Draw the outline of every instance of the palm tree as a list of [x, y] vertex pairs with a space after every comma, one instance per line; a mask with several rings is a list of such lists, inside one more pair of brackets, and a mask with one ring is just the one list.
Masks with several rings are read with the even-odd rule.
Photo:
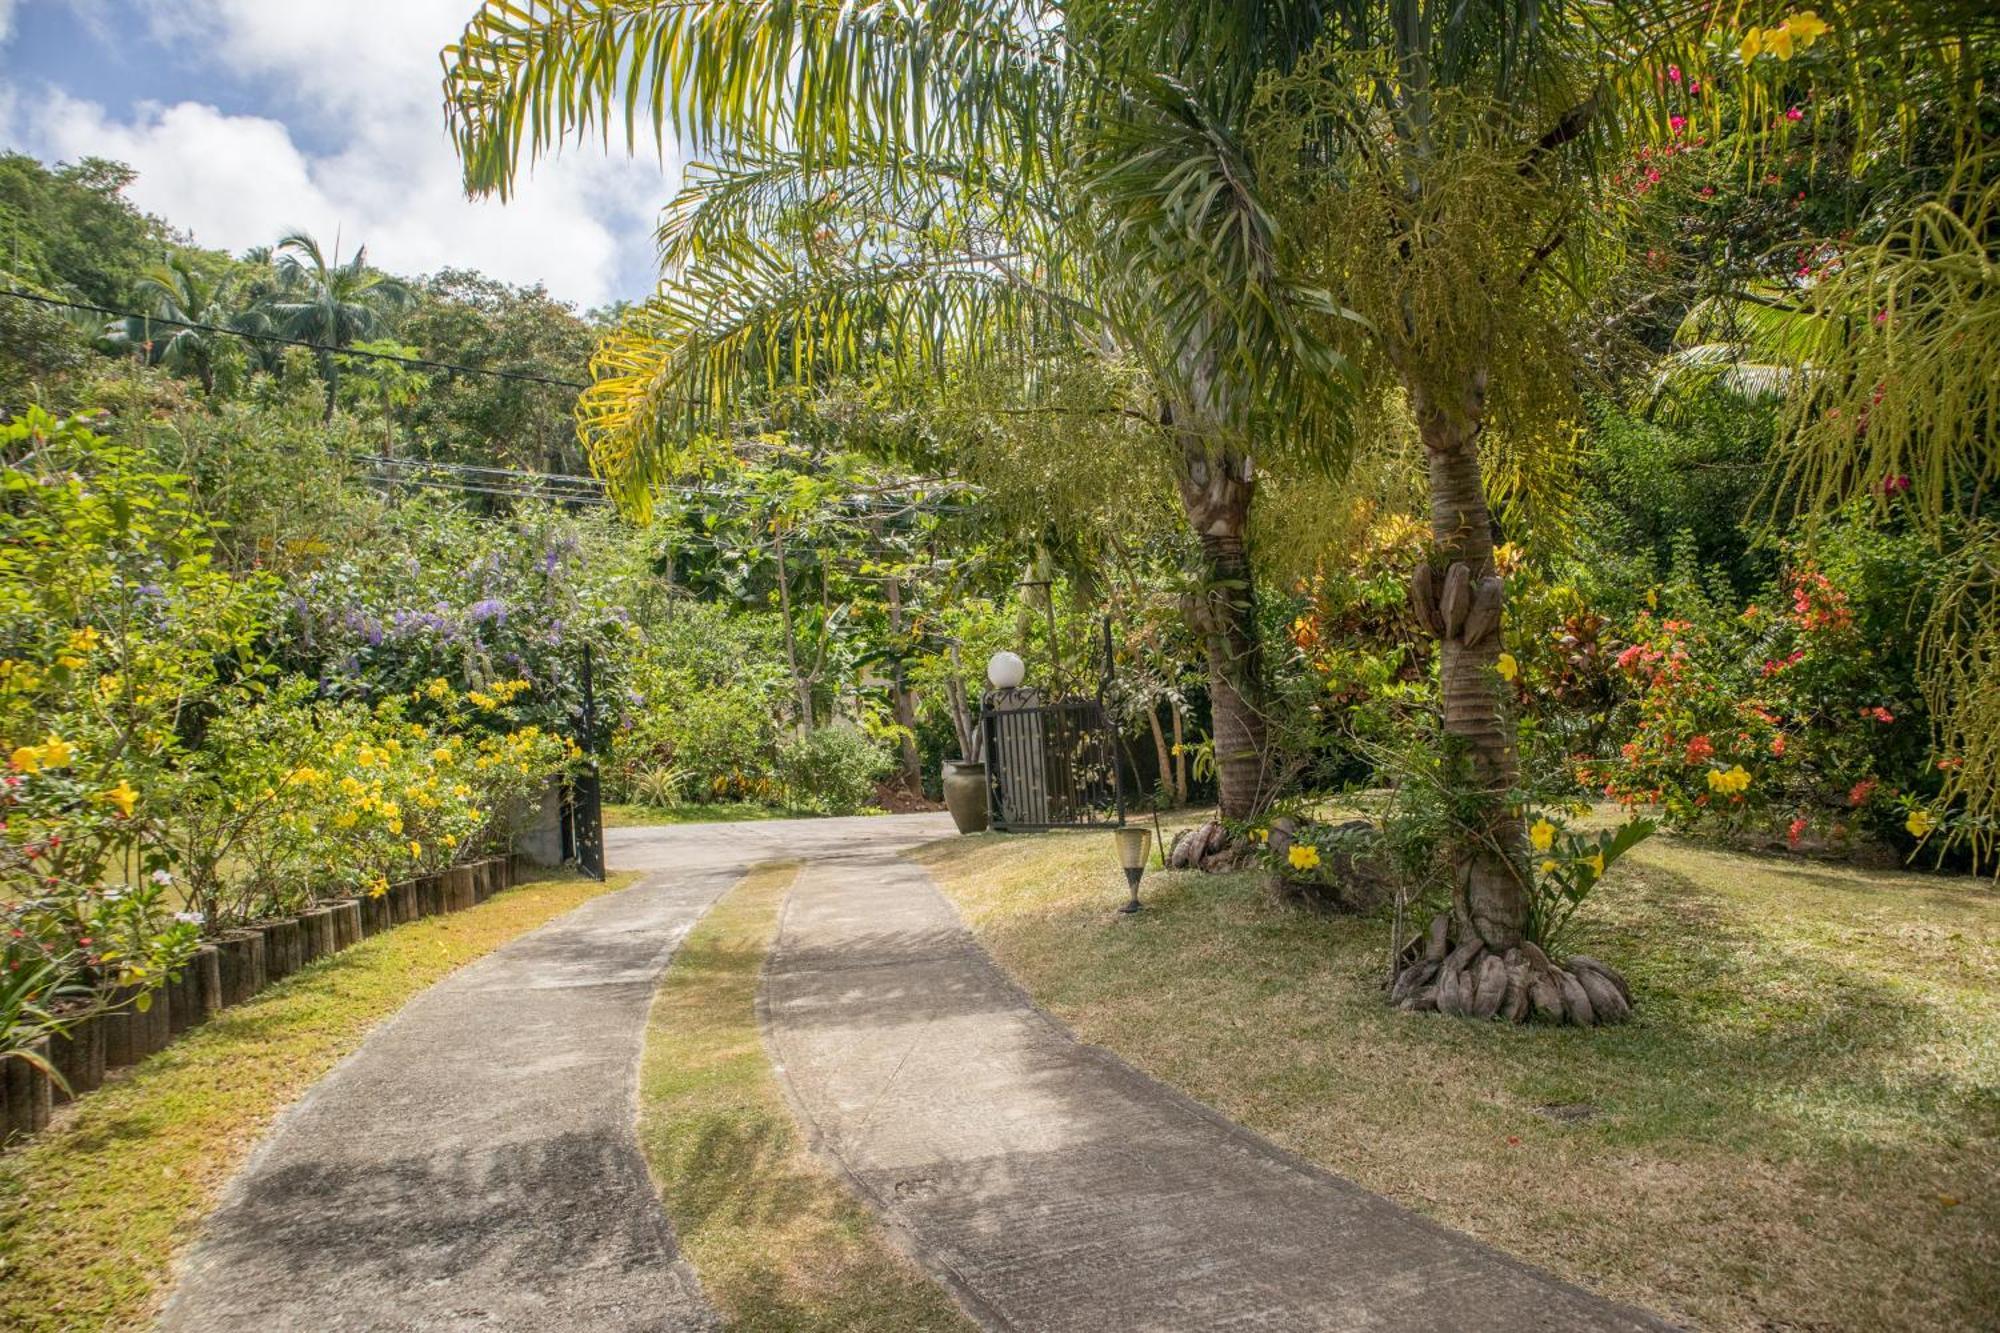
[[[489, 2], [446, 56], [446, 96], [471, 187], [506, 193], [519, 161], [574, 137], [645, 124], [719, 160], [691, 181], [664, 230], [670, 282], [602, 347], [579, 415], [598, 464], [632, 505], [676, 462], [675, 439], [725, 417], [750, 381], [857, 366], [884, 347], [944, 372], [969, 361], [1030, 369], [1054, 350], [1125, 357], [1143, 370], [1206, 570], [1194, 620], [1208, 640], [1227, 813], [1256, 808], [1259, 705], [1244, 532], [1258, 457], [1288, 446], [1338, 463], [1348, 445], [1339, 409], [1357, 391], [1393, 390], [1407, 402], [1426, 450], [1434, 555], [1411, 576], [1415, 612], [1439, 638], [1445, 731], [1463, 792], [1446, 849], [1454, 874], [1452, 968], [1511, 971], [1527, 943], [1531, 875], [1499, 633], [1505, 589], [1494, 568], [1493, 485], [1536, 486], [1574, 419], [1574, 326], [1598, 248], [1615, 242], [1596, 164], [1631, 129], [1662, 122], [1666, 61], [1711, 62], [1719, 27], [1746, 21], [1703, 0], [1209, 0], [1143, 3], [911, 0], [843, 4]], [[1937, 8], [1865, 0], [1871, 12]]]
[[[1338, 454], [1344, 385], [1336, 355], [1301, 336], [1300, 312], [1325, 306], [1275, 273], [1269, 223], [1250, 192], [1201, 188], [1249, 167], [1234, 141], [1263, 49], [1220, 67], [1192, 51], [1161, 79], [1109, 7], [1045, 25], [1035, 4], [935, 2], [899, 5], [661, 4], [609, 11], [586, 5], [487, 6], [447, 56], [447, 90], [472, 188], [507, 192], [518, 157], [547, 147], [618, 108], [649, 107], [654, 129], [718, 151], [670, 208], [661, 239], [670, 281], [601, 345], [579, 414], [596, 465], [633, 509], [680, 461], [675, 443], [715, 429], [760, 378], [837, 374], [889, 353], [946, 377], [970, 366], [1013, 371], [1026, 397], [1037, 365], [1066, 358], [1114, 359], [1138, 367], [1148, 391], [1137, 413], [1167, 456], [1202, 556], [1188, 610], [1208, 653], [1220, 803], [1226, 818], [1253, 815], [1273, 794], [1247, 532], [1260, 449]], [[1111, 201], [1176, 170], [1200, 200], [1185, 236], [1118, 222]], [[1101, 131], [1142, 118], [1168, 150]], [[1266, 299], [1217, 312], [1214, 290], [1259, 290]], [[684, 71], [639, 96], [655, 68]]]
[[124, 317], [105, 326], [105, 337], [122, 348], [143, 348], [149, 361], [177, 374], [195, 376], [207, 394], [214, 393], [219, 338], [227, 336], [212, 330], [237, 326], [242, 314], [231, 306], [234, 284], [230, 273], [209, 278], [184, 254], [177, 254], [144, 272], [134, 288], [141, 299], [152, 297], [152, 317]]
[[384, 333], [384, 314], [408, 304], [414, 296], [407, 284], [367, 266], [365, 246], [359, 247], [345, 263], [340, 260], [337, 247], [330, 258], [315, 237], [301, 230], [282, 237], [271, 254], [278, 284], [260, 308], [275, 333], [317, 345], [327, 386], [326, 415], [330, 421], [337, 401], [338, 361], [334, 351]]

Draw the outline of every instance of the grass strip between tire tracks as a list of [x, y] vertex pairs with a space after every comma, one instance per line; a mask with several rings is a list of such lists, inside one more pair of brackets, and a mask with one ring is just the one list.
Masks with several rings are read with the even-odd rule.
[[810, 1154], [769, 1065], [755, 1009], [762, 970], [796, 866], [775, 865], [756, 868], [709, 911], [681, 945], [654, 1001], [641, 1075], [639, 1129], [641, 1144], [686, 1258], [695, 1266], [708, 1298], [738, 1330], [970, 1330], [973, 1326], [944, 1291], [890, 1243], [875, 1215]]
[[0, 1159], [0, 1328], [32, 1333], [144, 1327], [170, 1288], [174, 1260], [215, 1204], [223, 1187], [278, 1115], [364, 1040], [371, 1028], [448, 974], [594, 897], [629, 886], [637, 877], [626, 873], [600, 883], [572, 875], [521, 884], [472, 909], [397, 927], [297, 973], [186, 1035], [79, 1102], [48, 1131]]

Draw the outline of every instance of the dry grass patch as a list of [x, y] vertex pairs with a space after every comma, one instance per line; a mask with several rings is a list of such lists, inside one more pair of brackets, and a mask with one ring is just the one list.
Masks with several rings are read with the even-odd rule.
[[1334, 1171], [1577, 1282], [1702, 1329], [1990, 1329], [2000, 1305], [2000, 894], [1983, 882], [1810, 865], [1724, 852], [1664, 837], [1633, 854], [1592, 905], [1578, 947], [1624, 969], [1641, 1005], [1633, 1025], [1590, 1031], [1393, 1015], [1378, 998], [1387, 929], [1383, 921], [1309, 918], [1274, 907], [1252, 876], [1148, 875], [1146, 912], [1121, 920], [1110, 911], [1125, 893], [1107, 837], [961, 838], [919, 851], [995, 957], [1084, 1040], [1096, 1043]]
[[774, 866], [756, 869], [707, 913], [677, 951], [652, 1009], [642, 1070], [639, 1130], [643, 1149], [686, 1258], [695, 1266], [709, 1300], [740, 1330], [959, 1331], [973, 1328], [946, 1293], [889, 1243], [874, 1215], [808, 1153], [769, 1066], [755, 1009], [762, 968], [796, 867]]
[[223, 1186], [279, 1114], [360, 1043], [372, 1027], [453, 971], [598, 895], [627, 886], [636, 877], [622, 874], [602, 883], [570, 875], [517, 886], [470, 910], [399, 927], [307, 968], [189, 1034], [78, 1102], [50, 1131], [0, 1159], [0, 1329], [54, 1332], [145, 1327], [169, 1289], [174, 1261], [213, 1207]]

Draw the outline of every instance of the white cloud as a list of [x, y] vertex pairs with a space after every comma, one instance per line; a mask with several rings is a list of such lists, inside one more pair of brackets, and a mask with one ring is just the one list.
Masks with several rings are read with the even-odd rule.
[[93, 154], [126, 160], [140, 175], [130, 194], [139, 206], [191, 231], [199, 243], [234, 250], [270, 242], [288, 227], [303, 227], [330, 244], [337, 231], [345, 249], [365, 242], [375, 263], [406, 274], [467, 265], [520, 284], [543, 280], [558, 295], [586, 305], [643, 293], [655, 211], [671, 192], [676, 164], [606, 155], [594, 144], [540, 167], [507, 204], [465, 199], [440, 100], [438, 50], [456, 36], [469, 9], [466, 0], [346, 0], [342, 3], [272, 4], [266, 0], [200, 0], [152, 10], [150, 38], [226, 72], [233, 83], [253, 90], [261, 115], [223, 113], [192, 86], [186, 101], [138, 106], [129, 117], [115, 118], [100, 105], [67, 95], [14, 99], [15, 133], [52, 158]]
[[14, 15], [16, 7], [16, 0], [0, 0], [0, 43], [4, 43], [11, 34]]

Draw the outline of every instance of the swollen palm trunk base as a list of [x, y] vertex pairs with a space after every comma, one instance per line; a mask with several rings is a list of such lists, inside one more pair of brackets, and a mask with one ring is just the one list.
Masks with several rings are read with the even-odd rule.
[[[1536, 1017], [1583, 1026], [1625, 1022], [1633, 1008], [1629, 986], [1616, 971], [1589, 956], [1575, 955], [1560, 967], [1521, 933], [1525, 918], [1524, 866], [1510, 861], [1501, 849], [1523, 846], [1520, 817], [1498, 810], [1489, 838], [1454, 849], [1454, 911], [1434, 918], [1425, 934], [1411, 941], [1399, 956], [1387, 999], [1399, 1009], [1520, 1022]], [[1471, 781], [1492, 792], [1504, 792], [1515, 783], [1514, 754], [1491, 674], [1498, 657], [1504, 581], [1491, 571], [1478, 575], [1461, 560], [1448, 566], [1440, 582], [1430, 564], [1418, 565], [1409, 583], [1413, 613], [1426, 630], [1439, 638], [1446, 732], [1467, 742]]]

